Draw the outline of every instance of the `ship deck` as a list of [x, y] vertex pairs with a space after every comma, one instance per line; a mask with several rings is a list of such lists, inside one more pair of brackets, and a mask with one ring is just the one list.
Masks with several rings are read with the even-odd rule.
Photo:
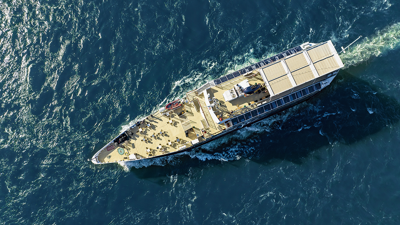
[[[257, 69], [251, 70], [239, 76], [231, 76], [223, 82], [213, 82], [212, 84], [187, 93], [181, 107], [171, 111], [160, 110], [126, 131], [96, 154], [98, 163], [111, 163], [121, 161], [134, 160], [155, 157], [179, 151], [203, 141], [213, 135], [219, 134], [230, 127], [230, 118], [244, 113], [257, 107], [261, 102], [271, 100], [272, 95], [278, 97], [282, 93], [305, 83], [344, 67], [330, 41], [297, 53], [287, 57], [277, 60], [278, 56], [268, 58], [269, 63]], [[252, 89], [260, 83], [262, 87], [252, 94], [244, 94], [247, 86]]]
[[[158, 112], [147, 118], [145, 122], [133, 128], [127, 130], [128, 139], [121, 144], [114, 143], [109, 146], [99, 153], [98, 158], [100, 162], [107, 163], [130, 160], [128, 156], [134, 154], [137, 159], [149, 158], [166, 154], [177, 151], [184, 147], [191, 147], [192, 141], [197, 139], [203, 141], [197, 135], [207, 138], [223, 131], [226, 127], [223, 125], [216, 124], [213, 120], [209, 110], [207, 110], [207, 104], [203, 94], [197, 96], [188, 94], [190, 102], [186, 103], [180, 108], [170, 112], [168, 117], [162, 113]], [[262, 93], [236, 99], [231, 102], [226, 102], [223, 96], [223, 92], [230, 89], [236, 84], [247, 79], [250, 84], [262, 83], [262, 79], [260, 75], [256, 75], [251, 77], [240, 77], [222, 85], [213, 87], [207, 90], [211, 98], [213, 97], [219, 100], [220, 106], [216, 114], [224, 120], [231, 116], [231, 112], [243, 108], [253, 108], [250, 104], [265, 98], [268, 94]], [[203, 117], [194, 104], [195, 98], [198, 102], [205, 115]], [[187, 136], [184, 130], [190, 127], [191, 128]], [[161, 144], [161, 150], [158, 148]], [[163, 134], [159, 134], [162, 130]], [[203, 134], [202, 130], [206, 131]]]
[[[197, 134], [201, 134], [201, 128], [207, 131], [202, 135], [206, 138], [212, 134], [218, 133], [218, 129], [208, 128], [203, 128], [200, 118], [202, 118], [201, 112], [197, 112], [192, 104], [184, 104], [182, 108], [169, 112], [170, 116], [163, 115], [162, 113], [158, 112], [149, 117], [139, 126], [130, 129], [126, 132], [128, 135], [128, 139], [121, 144], [111, 144], [111, 146], [103, 150], [98, 156], [99, 161], [105, 163], [129, 160], [129, 155], [134, 154], [137, 159], [148, 158], [165, 154], [177, 151], [183, 147], [188, 147], [192, 145], [191, 141], [198, 139]], [[187, 135], [185, 134], [184, 125], [186, 130], [190, 126], [191, 128]], [[118, 151], [118, 147], [124, 150], [122, 151]], [[162, 150], [158, 148], [161, 144]], [[184, 113], [180, 115], [183, 111]]]

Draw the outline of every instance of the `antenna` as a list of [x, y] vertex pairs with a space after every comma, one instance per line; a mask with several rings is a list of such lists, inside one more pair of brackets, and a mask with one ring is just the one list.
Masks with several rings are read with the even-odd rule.
[[342, 50], [339, 54], [343, 53], [341, 52], [346, 53], [345, 49], [346, 50], [347, 49], [353, 44], [357, 41], [363, 36], [361, 34], [357, 39], [352, 42], [346, 47], [345, 48], [341, 47]]

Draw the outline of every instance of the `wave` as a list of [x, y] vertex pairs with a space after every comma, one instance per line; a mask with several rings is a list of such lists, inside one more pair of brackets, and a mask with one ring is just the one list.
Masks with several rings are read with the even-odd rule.
[[341, 58], [346, 68], [350, 67], [369, 60], [372, 57], [377, 57], [382, 56], [386, 54], [390, 51], [396, 49], [400, 47], [400, 23], [396, 23], [379, 31], [375, 35], [371, 37], [367, 37], [363, 38], [361, 42], [357, 43], [344, 53], [341, 54]]

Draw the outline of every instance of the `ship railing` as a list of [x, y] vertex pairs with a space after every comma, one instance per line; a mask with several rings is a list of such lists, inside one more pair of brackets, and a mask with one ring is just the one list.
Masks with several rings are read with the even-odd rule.
[[215, 85], [214, 81], [210, 81], [208, 82], [202, 86], [198, 89], [196, 90], [197, 94], [198, 95], [199, 95], [205, 90], [211, 87], [215, 86]]
[[128, 130], [135, 128], [137, 126], [136, 123], [129, 128], [118, 135], [117, 138], [115, 138], [108, 143], [104, 146], [92, 156], [92, 159], [96, 159], [97, 162], [101, 164], [102, 164], [98, 158], [98, 157], [101, 151], [102, 152], [104, 150], [111, 144], [122, 134]]

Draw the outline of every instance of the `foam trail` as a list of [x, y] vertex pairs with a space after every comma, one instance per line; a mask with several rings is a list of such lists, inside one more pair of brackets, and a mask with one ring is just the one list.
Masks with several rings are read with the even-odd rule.
[[376, 35], [372, 37], [365, 37], [361, 42], [354, 46], [351, 46], [346, 53], [341, 54], [341, 58], [346, 68], [357, 64], [366, 61], [372, 57], [378, 57], [396, 48], [400, 47], [400, 23], [396, 23], [380, 31], [378, 31]]
[[160, 158], [153, 158], [143, 160], [135, 161], [126, 161], [128, 162], [123, 161], [119, 161], [118, 164], [124, 168], [124, 170], [128, 172], [133, 167], [138, 169], [139, 168], [147, 167], [156, 165], [157, 166], [164, 166], [168, 164], [172, 164], [177, 161], [178, 160], [176, 160], [179, 155], [185, 154], [186, 153], [181, 153], [179, 154], [173, 155]]

